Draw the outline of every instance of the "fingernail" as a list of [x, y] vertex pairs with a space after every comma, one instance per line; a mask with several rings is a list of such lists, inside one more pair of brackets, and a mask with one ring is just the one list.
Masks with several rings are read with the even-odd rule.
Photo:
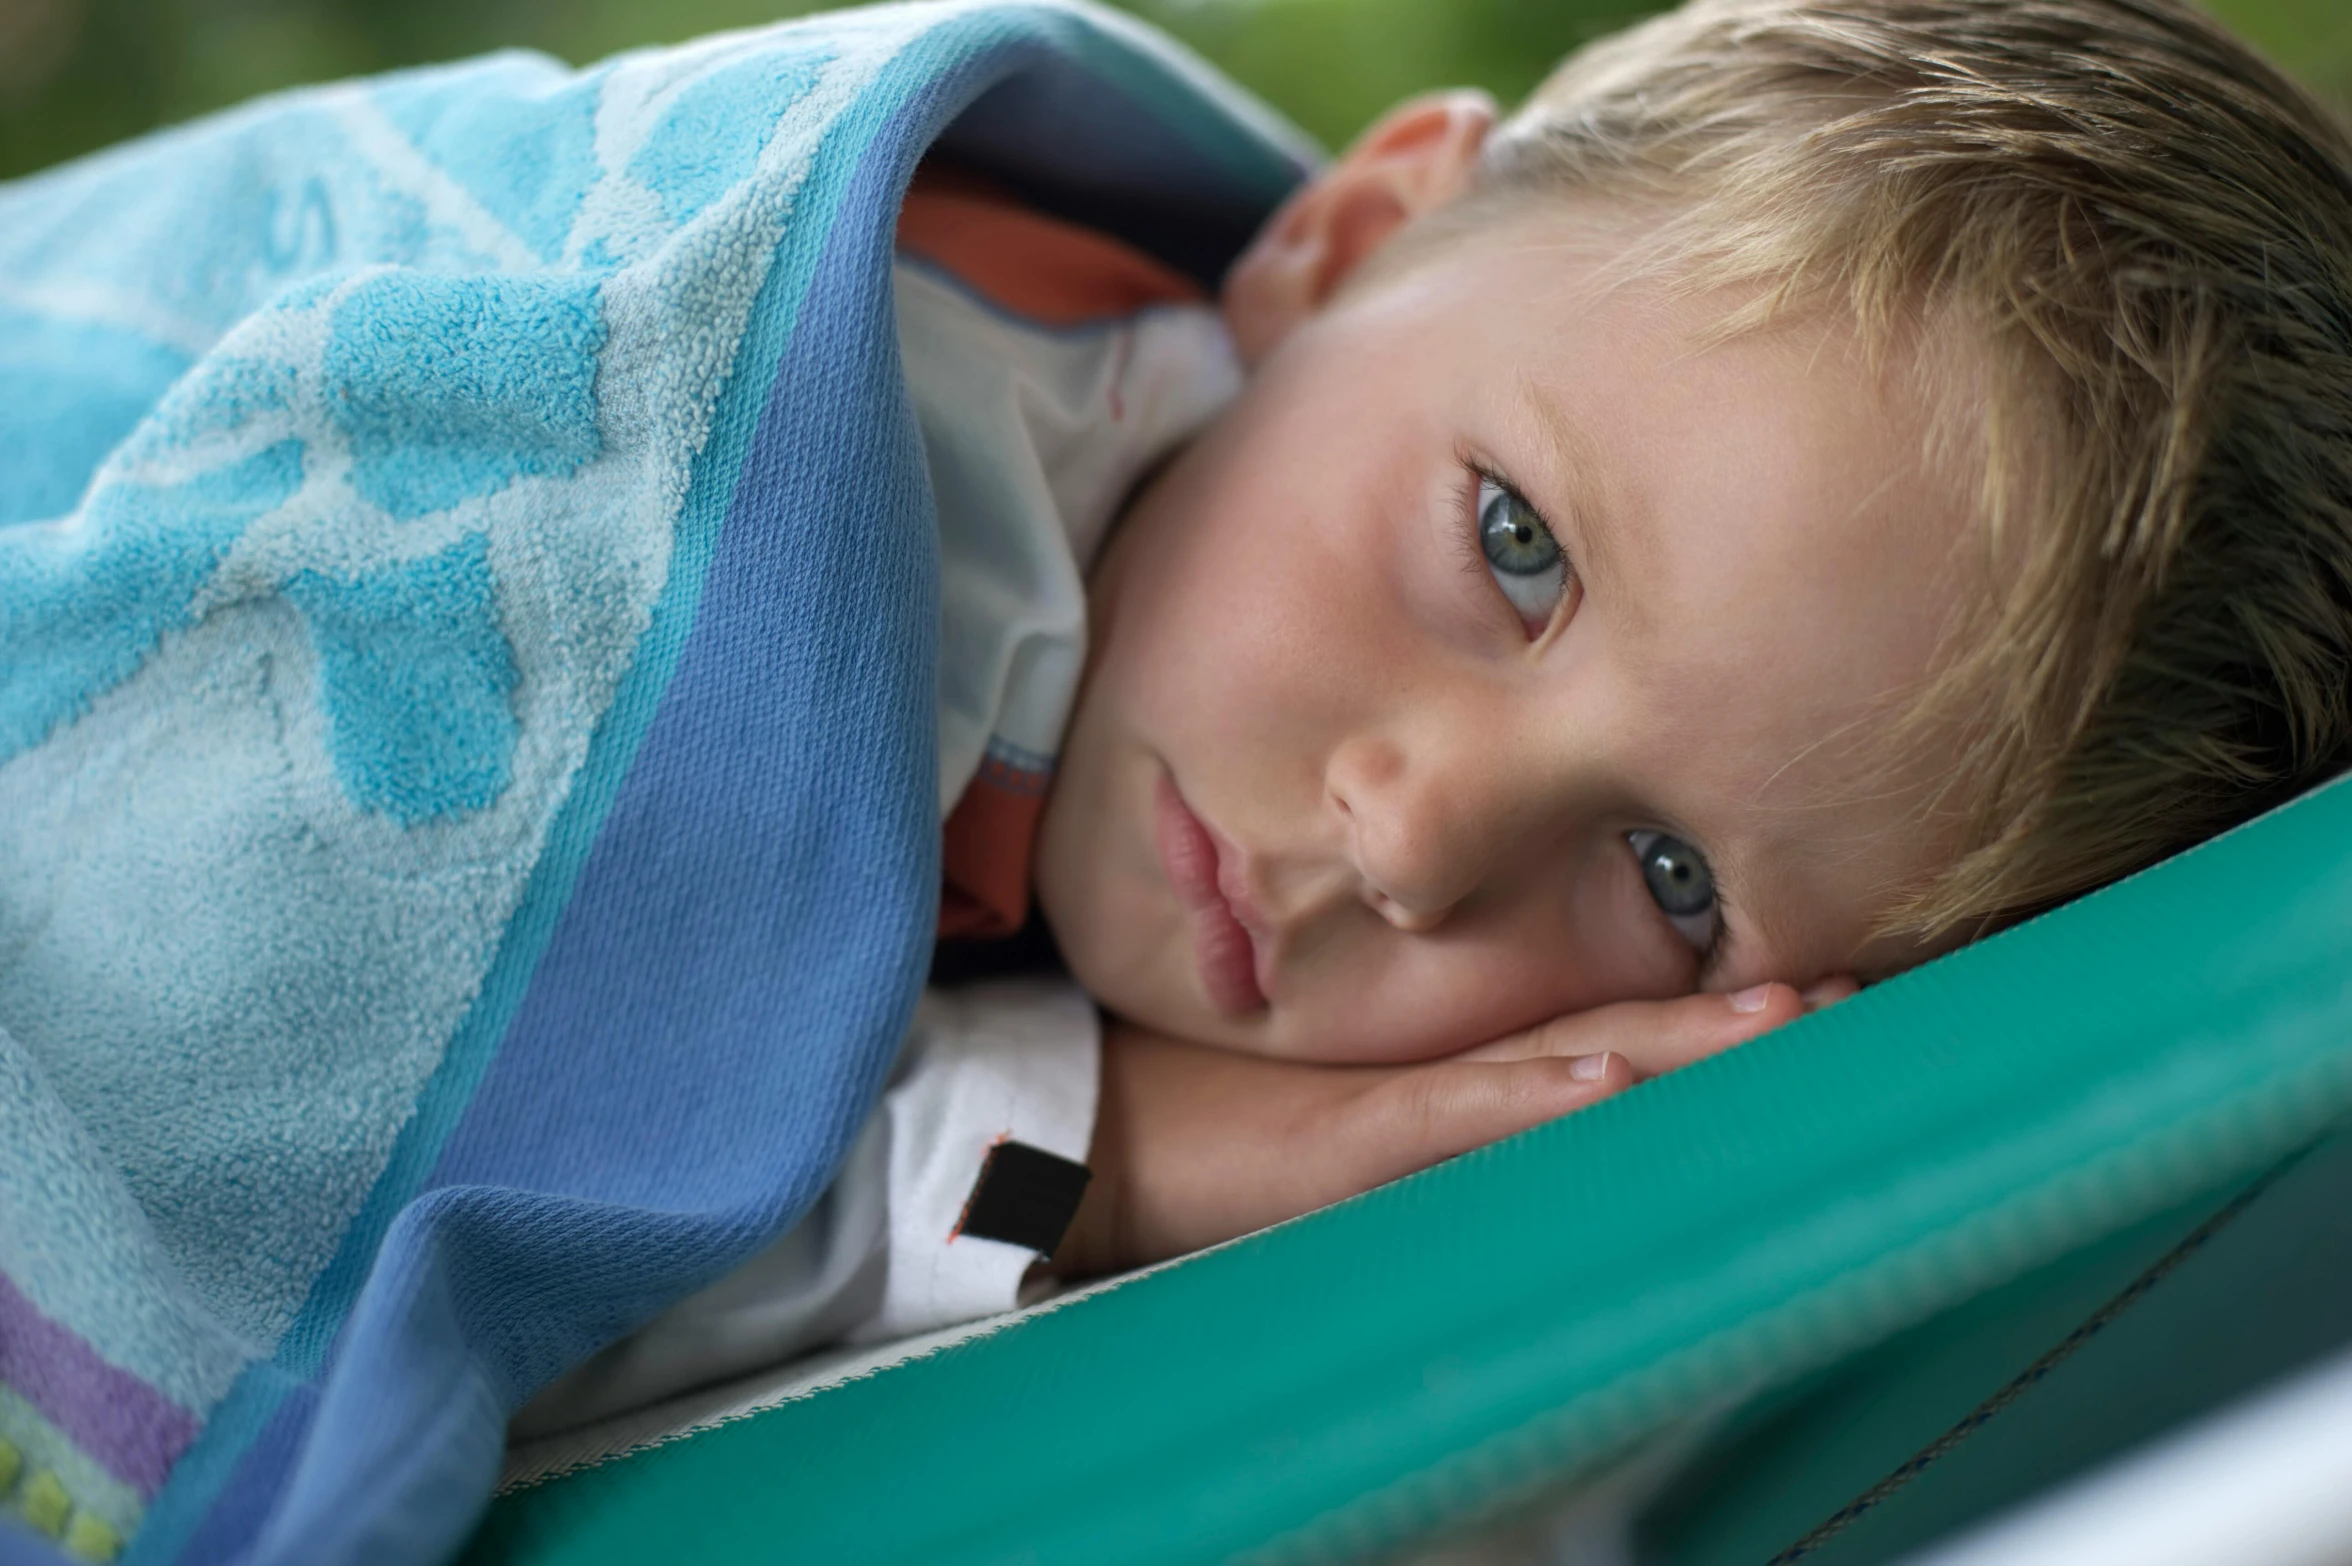
[[1753, 1013], [1763, 1010], [1769, 1001], [1772, 985], [1768, 981], [1728, 995], [1730, 1007], [1738, 1013]]
[[1572, 1078], [1583, 1080], [1595, 1080], [1605, 1077], [1608, 1071], [1611, 1058], [1610, 1051], [1573, 1058], [1570, 1063], [1569, 1071]]

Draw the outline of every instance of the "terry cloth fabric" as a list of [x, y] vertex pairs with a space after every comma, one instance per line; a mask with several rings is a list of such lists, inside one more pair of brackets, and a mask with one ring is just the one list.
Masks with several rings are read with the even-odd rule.
[[1197, 431], [1239, 391], [1241, 372], [1220, 318], [1195, 282], [1104, 234], [1032, 210], [967, 173], [928, 167], [918, 175], [900, 218], [897, 305], [903, 355], [940, 513], [944, 623], [939, 682], [942, 810], [947, 813], [940, 934], [947, 938], [1006, 937], [1027, 919], [1032, 843], [1085, 656], [1085, 576], [1117, 511], [1141, 475]]
[[0, 189], [0, 1433], [23, 1458], [3, 1503], [69, 1549], [145, 1562], [427, 1562], [449, 1557], [490, 1493], [507, 1412], [567, 1367], [776, 1240], [820, 1194], [869, 1113], [915, 1003], [936, 920], [940, 865], [934, 514], [890, 321], [892, 223], [911, 170], [933, 144], [1207, 283], [1303, 167], [1280, 126], [1133, 23], [1066, 4], [961, 4], [850, 12], [573, 71], [521, 54], [279, 97]]

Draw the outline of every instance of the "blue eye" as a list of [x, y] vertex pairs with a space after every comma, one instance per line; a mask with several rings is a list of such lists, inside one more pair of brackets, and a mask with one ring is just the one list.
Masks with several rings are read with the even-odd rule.
[[1710, 869], [1698, 851], [1676, 838], [1658, 831], [1638, 830], [1626, 835], [1638, 860], [1645, 886], [1656, 905], [1695, 950], [1705, 953], [1714, 946], [1719, 920], [1718, 900]]
[[1493, 577], [1505, 597], [1533, 631], [1549, 624], [1570, 583], [1569, 564], [1554, 535], [1533, 507], [1513, 489], [1481, 473], [1477, 496], [1477, 521], [1481, 551]]

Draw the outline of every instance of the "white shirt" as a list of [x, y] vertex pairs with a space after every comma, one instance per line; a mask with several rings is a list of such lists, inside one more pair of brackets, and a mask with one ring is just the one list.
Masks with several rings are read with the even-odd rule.
[[[1218, 315], [1206, 306], [1156, 306], [1129, 318], [1078, 328], [1046, 328], [996, 309], [941, 273], [902, 256], [894, 271], [900, 346], [939, 516], [943, 621], [938, 689], [943, 819], [990, 755], [1031, 773], [1049, 770], [1070, 712], [1085, 654], [1084, 573], [1135, 483], [1155, 462], [1201, 429], [1239, 390], [1241, 374]], [[1091, 1000], [1067, 980], [1034, 979], [925, 992], [883, 1098], [825, 1196], [782, 1239], [541, 1392], [512, 1421], [517, 1439], [574, 1427], [757, 1370], [830, 1343], [904, 1337], [1013, 1308], [1034, 1252], [955, 1231], [988, 1147], [1008, 1137], [1082, 1163], [1091, 1143], [1099, 1080], [1099, 1024]]]

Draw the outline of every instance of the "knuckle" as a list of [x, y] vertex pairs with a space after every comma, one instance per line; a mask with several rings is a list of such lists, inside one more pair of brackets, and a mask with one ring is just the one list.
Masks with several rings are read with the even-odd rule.
[[1453, 1098], [1447, 1073], [1433, 1068], [1404, 1073], [1383, 1085], [1377, 1095], [1379, 1118], [1387, 1134], [1408, 1146], [1421, 1146], [1438, 1133], [1446, 1122]]
[[[1581, 1063], [1595, 1052], [1588, 1050], [1576, 1055], [1549, 1056], [1526, 1064], [1533, 1069], [1517, 1072], [1505, 1086], [1498, 1109], [1509, 1119], [1531, 1124], [1573, 1108], [1605, 1087], [1605, 1079], [1592, 1077]], [[1611, 1071], [1618, 1070], [1617, 1062], [1611, 1062]]]

